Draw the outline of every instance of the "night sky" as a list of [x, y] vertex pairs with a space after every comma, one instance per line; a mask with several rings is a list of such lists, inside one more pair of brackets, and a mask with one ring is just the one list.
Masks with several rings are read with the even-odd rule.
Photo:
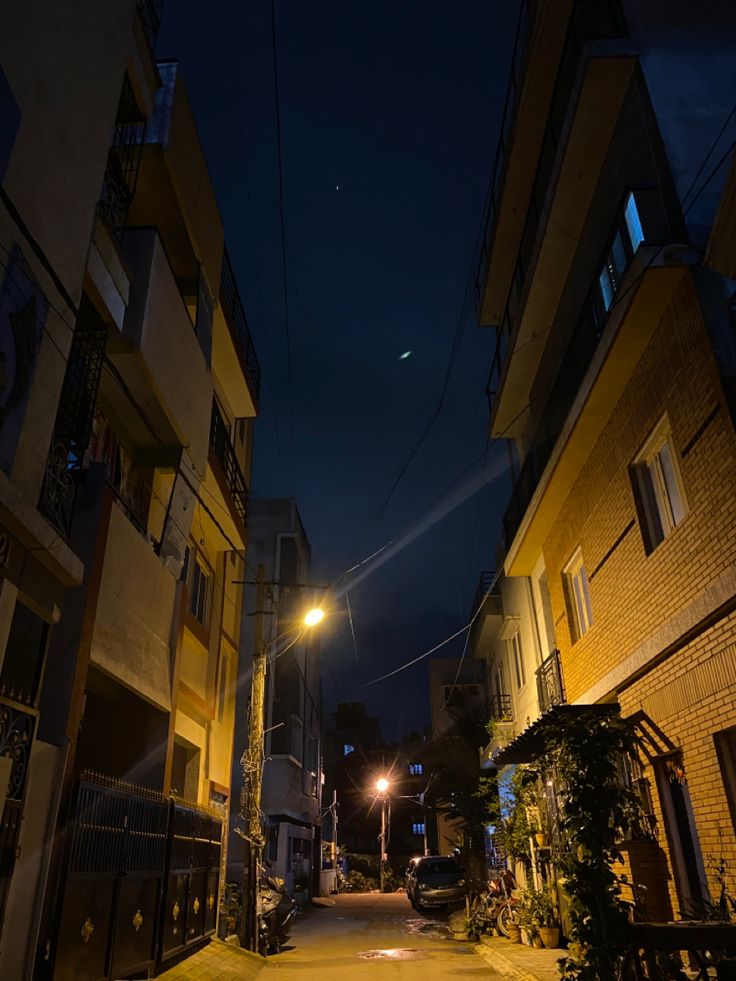
[[[468, 498], [349, 590], [358, 656], [346, 621], [344, 597], [323, 631], [325, 711], [339, 700], [361, 700], [381, 718], [384, 737], [395, 738], [429, 721], [426, 661], [383, 683], [361, 686], [440, 642], [467, 622], [479, 572], [492, 567], [509, 480], [504, 446], [492, 447], [483, 458], [487, 431], [486, 381], [493, 333], [476, 326], [472, 303], [440, 418], [385, 510], [380, 509], [400, 468], [437, 406], [466, 289], [498, 135], [518, 4], [496, 0], [326, 0], [315, 3], [277, 0], [278, 57], [293, 386], [290, 393], [281, 251], [270, 2], [167, 0], [156, 55], [180, 60], [225, 226], [226, 238], [264, 375], [250, 492], [255, 496], [296, 496], [312, 547], [312, 580], [327, 583], [396, 535], [424, 523], [455, 479], [449, 498]], [[462, 637], [439, 652], [446, 657], [462, 652]]]

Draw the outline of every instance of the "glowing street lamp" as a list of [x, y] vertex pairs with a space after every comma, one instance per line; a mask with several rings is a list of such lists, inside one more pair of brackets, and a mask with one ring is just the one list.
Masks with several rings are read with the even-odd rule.
[[324, 611], [320, 608], [316, 607], [309, 610], [304, 617], [304, 622], [307, 627], [312, 627], [317, 625], [324, 619]]
[[385, 777], [381, 777], [376, 782], [376, 788], [381, 798], [381, 821], [380, 844], [380, 862], [379, 866], [380, 880], [380, 891], [383, 895], [384, 887], [384, 880], [385, 866], [387, 859], [387, 843], [386, 839], [387, 823], [387, 801], [390, 809], [390, 800], [387, 793], [389, 788], [389, 782]]

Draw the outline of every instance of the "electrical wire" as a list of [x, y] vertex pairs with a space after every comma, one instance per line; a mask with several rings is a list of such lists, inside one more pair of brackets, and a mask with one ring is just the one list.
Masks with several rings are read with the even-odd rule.
[[287, 349], [287, 360], [292, 451], [295, 454], [296, 446], [294, 410], [294, 392], [289, 314], [288, 270], [286, 247], [283, 177], [283, 158], [277, 49], [276, 8], [275, 0], [271, 0], [271, 34], [277, 144], [277, 164], [279, 203], [279, 217], [281, 245], [283, 284], [284, 320]]

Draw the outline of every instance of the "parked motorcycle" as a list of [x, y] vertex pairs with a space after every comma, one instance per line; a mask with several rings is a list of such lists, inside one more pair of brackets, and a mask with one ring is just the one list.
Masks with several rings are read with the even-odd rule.
[[264, 956], [269, 953], [278, 953], [290, 938], [290, 925], [297, 911], [297, 906], [286, 890], [284, 880], [263, 873], [259, 881], [259, 952]]

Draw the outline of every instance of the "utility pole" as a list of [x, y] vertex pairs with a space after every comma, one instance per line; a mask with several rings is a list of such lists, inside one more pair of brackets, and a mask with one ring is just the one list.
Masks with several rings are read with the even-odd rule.
[[382, 798], [381, 817], [380, 852], [380, 893], [383, 894], [384, 888], [384, 878], [386, 835], [386, 798], [384, 794]]
[[337, 862], [338, 854], [337, 829], [338, 822], [337, 807], [337, 792], [333, 789], [333, 794], [331, 807], [332, 817], [332, 842], [331, 853], [332, 865], [335, 872], [335, 880], [334, 884], [335, 890], [337, 893], [338, 881], [338, 866]]
[[264, 638], [264, 623], [266, 595], [265, 578], [265, 567], [262, 562], [258, 567], [258, 579], [254, 617], [254, 641], [250, 707], [248, 747], [242, 758], [246, 794], [244, 819], [246, 824], [243, 902], [244, 922], [244, 939], [248, 950], [258, 952], [259, 940], [258, 920], [259, 904], [258, 880], [264, 841], [261, 822], [261, 796], [264, 749], [264, 717], [266, 662], [266, 646]]

